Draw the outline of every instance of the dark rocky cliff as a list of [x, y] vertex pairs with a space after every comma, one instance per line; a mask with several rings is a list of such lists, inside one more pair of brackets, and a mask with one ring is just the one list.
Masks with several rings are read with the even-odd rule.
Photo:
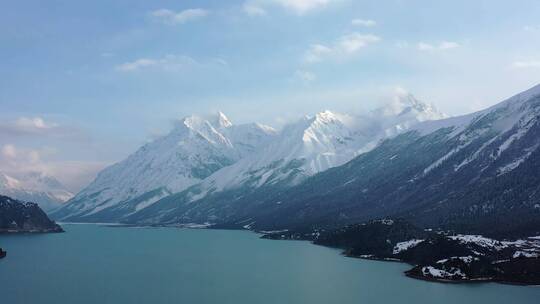
[[53, 221], [49, 219], [45, 213], [36, 203], [24, 202], [5, 196], [0, 195], [0, 233], [10, 233], [27, 232], [34, 233], [57, 232], [63, 232], [63, 229]]

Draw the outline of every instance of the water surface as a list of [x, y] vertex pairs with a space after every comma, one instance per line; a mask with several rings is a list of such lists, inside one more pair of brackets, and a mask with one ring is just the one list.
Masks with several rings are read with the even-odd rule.
[[410, 267], [399, 263], [369, 261], [344, 257], [336, 250], [314, 245], [307, 242], [262, 240], [254, 233], [239, 231], [150, 228], [109, 227], [93, 225], [63, 225], [67, 233], [35, 235], [0, 235], [0, 246], [8, 251], [8, 257], [0, 261], [0, 298], [2, 303], [77, 303], [81, 304], [128, 303], [260, 303], [364, 303], [368, 304], [387, 303], [487, 303], [538, 303], [540, 288], [492, 284], [444, 284], [420, 281], [408, 278], [401, 273]]

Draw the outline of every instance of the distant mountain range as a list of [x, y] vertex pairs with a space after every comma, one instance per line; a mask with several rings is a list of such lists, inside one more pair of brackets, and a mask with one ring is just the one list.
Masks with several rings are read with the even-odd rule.
[[[403, 132], [419, 122], [445, 117], [431, 106], [420, 102], [410, 95], [403, 95], [390, 104], [364, 116], [358, 117], [326, 111], [311, 117], [306, 117], [285, 126], [279, 133], [270, 127], [259, 124], [233, 125], [222, 112], [212, 117], [191, 116], [181, 120], [169, 134], [144, 146], [125, 160], [102, 171], [90, 185], [74, 197], [67, 206], [54, 214], [57, 219], [77, 221], [143, 221], [147, 223], [171, 223], [200, 221], [180, 212], [188, 205], [198, 205], [200, 201], [227, 200], [231, 191], [248, 193], [264, 191], [270, 188], [277, 191], [299, 184], [308, 177], [332, 167], [342, 165], [356, 156], [372, 149], [384, 138]], [[206, 221], [216, 222], [220, 215], [208, 214]]]
[[71, 221], [182, 225], [193, 223], [247, 228], [259, 230], [310, 229], [340, 226], [390, 216], [407, 218], [419, 226], [499, 234], [518, 234], [532, 231], [540, 226], [540, 173], [538, 147], [540, 143], [540, 85], [486, 110], [464, 116], [448, 118], [431, 106], [417, 100], [410, 95], [399, 96], [393, 103], [362, 116], [345, 115], [326, 111], [288, 125], [278, 132], [261, 124], [234, 125], [222, 114], [207, 118], [193, 116], [183, 119], [170, 134], [144, 146], [125, 160], [106, 169], [86, 188], [53, 214], [54, 218]]
[[0, 172], [0, 195], [5, 195], [19, 200], [36, 203], [44, 210], [48, 212], [60, 207], [67, 201], [73, 197], [73, 194], [62, 185], [58, 180], [53, 177], [40, 172], [29, 172], [10, 175], [6, 173]]

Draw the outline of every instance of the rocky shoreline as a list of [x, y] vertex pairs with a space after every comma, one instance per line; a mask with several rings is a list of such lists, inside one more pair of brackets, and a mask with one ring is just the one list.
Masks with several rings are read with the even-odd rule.
[[446, 232], [420, 229], [403, 220], [384, 219], [361, 224], [353, 225], [330, 231], [323, 230], [311, 232], [307, 231], [283, 231], [263, 234], [261, 238], [270, 239], [310, 240], [314, 244], [343, 249], [344, 256], [374, 260], [401, 262], [411, 264], [412, 268], [404, 273], [408, 277], [421, 280], [444, 283], [468, 283], [491, 282], [520, 285], [540, 285], [540, 238], [534, 237], [508, 241], [502, 241], [477, 235], [454, 234]]

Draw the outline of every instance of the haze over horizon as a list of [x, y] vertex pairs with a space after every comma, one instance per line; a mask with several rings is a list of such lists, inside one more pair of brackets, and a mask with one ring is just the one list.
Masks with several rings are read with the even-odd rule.
[[540, 82], [540, 21], [540, 3], [533, 1], [455, 1], [451, 3], [432, 3], [398, 0], [375, 4], [349, 0], [256, 0], [220, 1], [103, 1], [81, 2], [63, 1], [2, 3], [0, 15], [0, 53], [4, 59], [0, 63], [0, 171], [43, 171], [55, 176], [72, 191], [77, 191], [87, 184], [100, 169], [125, 157], [145, 142], [170, 130], [172, 120], [193, 114], [202, 114], [222, 110], [234, 123], [259, 122], [278, 127], [289, 121], [327, 109], [339, 112], [359, 112], [371, 109], [404, 90], [450, 115], [466, 114], [495, 104]]

